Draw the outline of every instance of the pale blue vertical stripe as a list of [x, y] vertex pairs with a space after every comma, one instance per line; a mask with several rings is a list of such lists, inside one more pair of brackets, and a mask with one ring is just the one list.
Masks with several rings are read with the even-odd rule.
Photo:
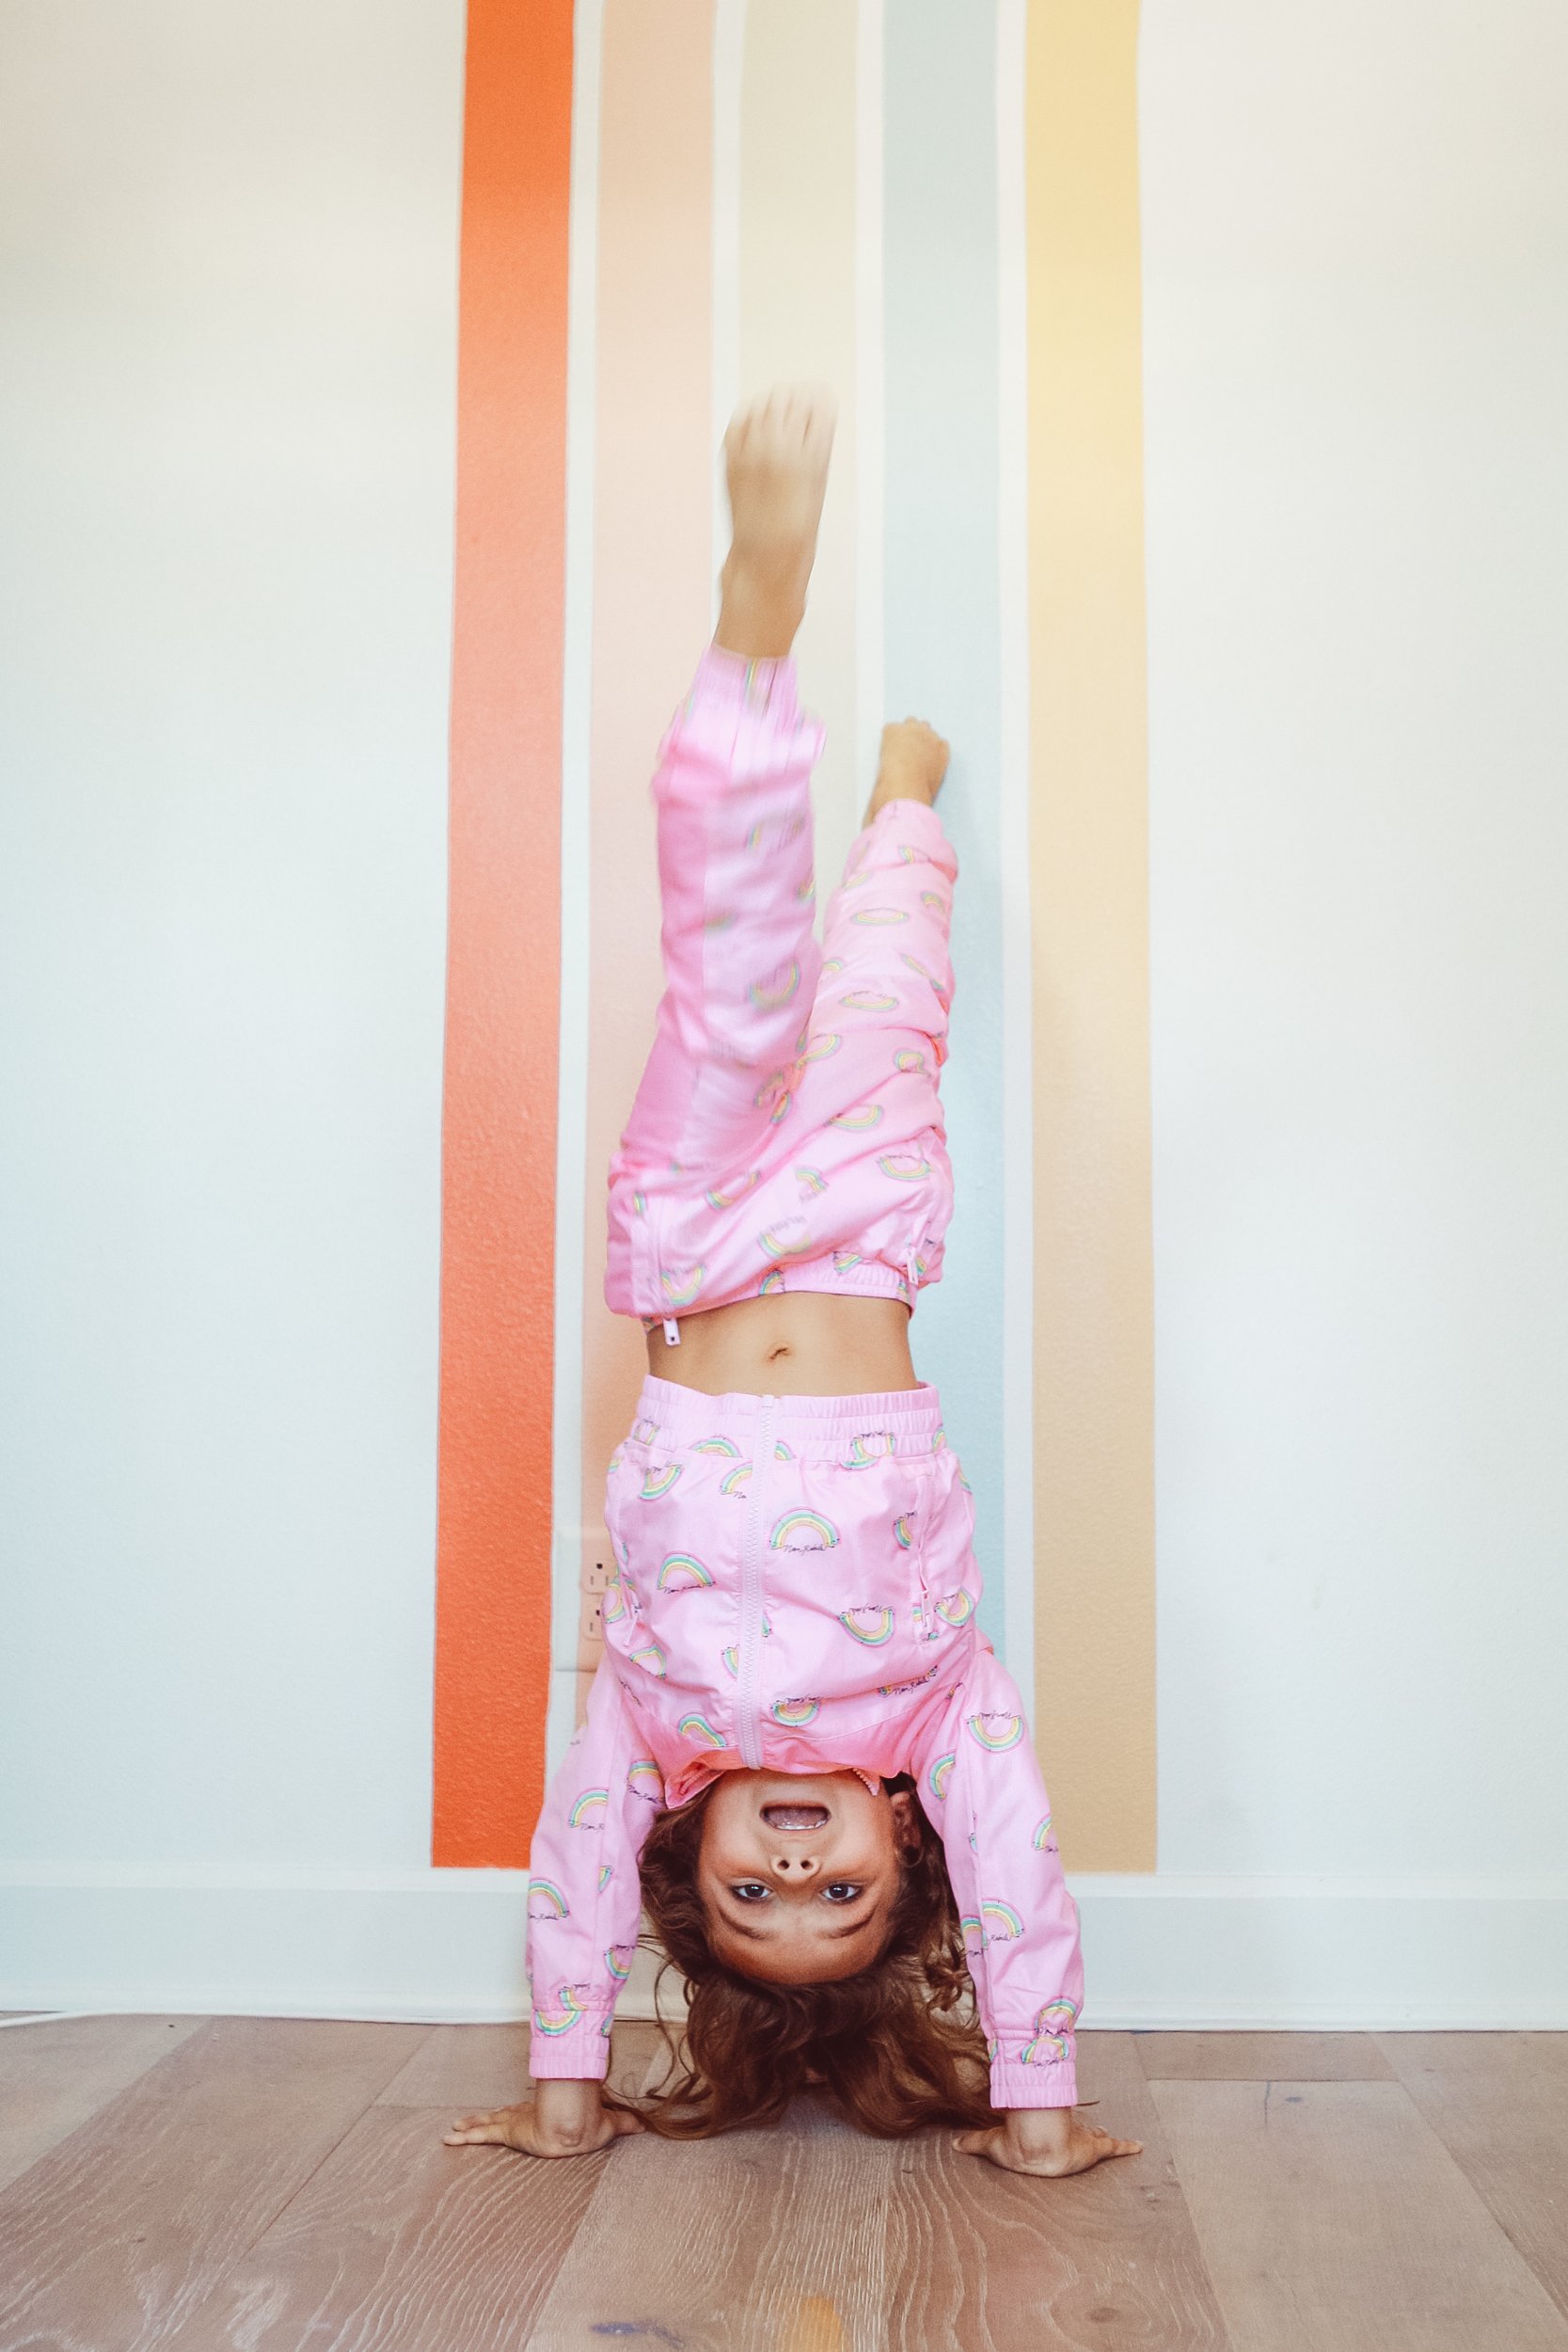
[[884, 70], [885, 643], [888, 716], [927, 716], [953, 743], [953, 761], [940, 807], [961, 866], [954, 918], [955, 991], [950, 1058], [942, 1078], [958, 1198], [942, 1280], [921, 1295], [913, 1333], [921, 1374], [942, 1391], [945, 1426], [975, 1490], [978, 1553], [987, 1587], [980, 1618], [1000, 1654], [1004, 1648], [1002, 1295], [1005, 1279], [1002, 1163], [1002, 995], [998, 557], [999, 437], [995, 27], [993, 10], [969, 0], [901, 0], [886, 11]]

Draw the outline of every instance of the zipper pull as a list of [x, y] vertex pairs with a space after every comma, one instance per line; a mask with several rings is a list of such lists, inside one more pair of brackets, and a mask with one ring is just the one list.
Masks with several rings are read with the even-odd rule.
[[666, 1317], [662, 1322], [666, 1345], [673, 1346], [680, 1343], [680, 1335], [677, 1318]]

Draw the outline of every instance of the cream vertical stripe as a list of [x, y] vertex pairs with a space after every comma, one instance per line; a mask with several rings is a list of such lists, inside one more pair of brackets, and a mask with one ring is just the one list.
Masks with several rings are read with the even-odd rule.
[[577, 1720], [583, 1527], [582, 1470], [583, 1290], [586, 1201], [582, 1176], [587, 1129], [589, 979], [589, 822], [596, 340], [595, 336], [601, 57], [603, 0], [576, 0], [569, 245], [561, 870], [562, 906], [556, 1247], [550, 1677], [546, 1739], [546, 1774], [562, 1756]]
[[1069, 1867], [1118, 1872], [1149, 1869], [1156, 1858], [1150, 1138], [1148, 1043], [1148, 839], [1135, 0], [1031, 0], [1026, 70], [1031, 788], [1036, 1237], [1037, 1692]]
[[839, 403], [838, 435], [805, 625], [798, 642], [804, 702], [826, 723], [827, 743], [816, 794], [817, 866], [824, 901], [856, 832], [864, 788], [855, 773], [857, 666], [856, 532], [859, 516], [857, 471], [856, 95], [859, 35], [856, 12], [839, 0], [749, 0], [744, 48], [741, 130], [740, 342], [743, 395], [781, 379], [819, 378], [832, 387]]

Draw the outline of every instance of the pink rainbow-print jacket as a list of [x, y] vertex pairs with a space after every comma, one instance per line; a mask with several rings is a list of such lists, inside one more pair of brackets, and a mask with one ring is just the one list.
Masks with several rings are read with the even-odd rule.
[[640, 1931], [639, 1851], [658, 1808], [689, 1803], [720, 1771], [749, 1768], [803, 1773], [855, 1770], [872, 1785], [907, 1770], [943, 1847], [991, 2058], [991, 2099], [999, 2109], [1074, 2103], [1074, 2028], [1084, 1992], [1076, 1908], [1064, 1882], [1047, 1793], [1015, 1685], [978, 1629], [973, 1503], [931, 1389], [852, 1397], [710, 1397], [650, 1376], [631, 1433], [612, 1459], [606, 1507], [616, 1566], [605, 1611], [606, 1647], [581, 1726], [551, 1783], [531, 1855], [529, 1952], [534, 2001], [533, 2074], [586, 2078], [604, 2074], [612, 2008]]

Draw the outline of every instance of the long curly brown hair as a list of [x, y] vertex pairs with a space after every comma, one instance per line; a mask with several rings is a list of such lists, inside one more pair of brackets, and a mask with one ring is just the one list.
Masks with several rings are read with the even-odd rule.
[[[642, 1899], [668, 1961], [686, 1980], [689, 2008], [678, 2041], [661, 2018], [671, 2063], [665, 2081], [637, 2099], [607, 2095], [607, 2103], [634, 2109], [652, 2132], [673, 2138], [701, 2138], [730, 2128], [776, 2122], [794, 2095], [818, 2081], [835, 2095], [852, 2122], [876, 2137], [899, 2137], [929, 2125], [985, 2126], [995, 2121], [989, 2098], [986, 2043], [975, 2016], [959, 1921], [940, 1844], [920, 1821], [920, 1842], [902, 1854], [903, 1871], [882, 1952], [871, 1966], [840, 1980], [795, 1986], [752, 1980], [714, 1958], [696, 1879], [709, 1789], [687, 1806], [659, 1814], [641, 1852]], [[888, 1786], [914, 1788], [907, 1774]]]

